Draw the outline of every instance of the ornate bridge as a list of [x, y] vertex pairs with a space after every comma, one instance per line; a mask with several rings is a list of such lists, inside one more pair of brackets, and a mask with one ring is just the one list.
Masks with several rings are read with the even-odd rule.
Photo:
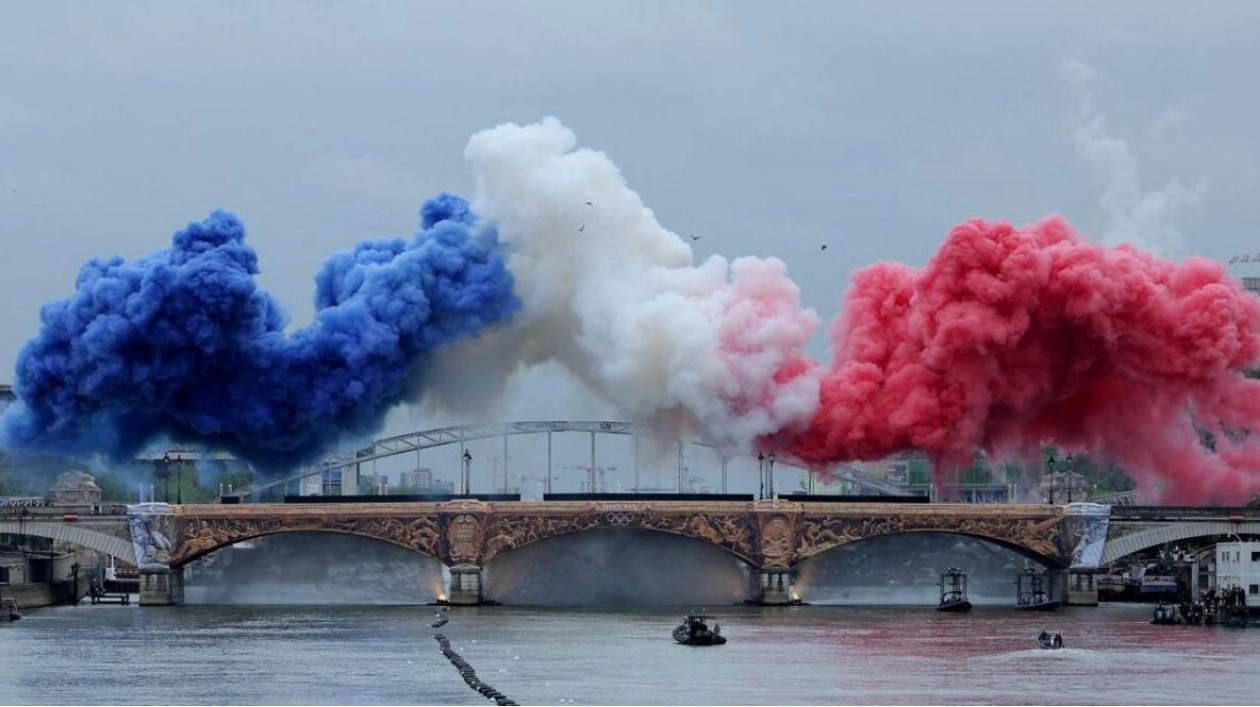
[[928, 531], [958, 533], [1000, 544], [1066, 574], [1069, 602], [1096, 603], [1092, 573], [1125, 557], [1170, 543], [1207, 542], [1225, 537], [1260, 537], [1260, 508], [1209, 508], [1149, 506], [848, 503], [767, 501], [614, 501], [484, 502], [458, 499], [447, 503], [194, 505], [143, 504], [128, 507], [128, 515], [75, 515], [72, 508], [11, 509], [0, 516], [0, 534], [39, 536], [96, 550], [140, 567], [144, 577], [143, 603], [178, 603], [182, 597], [182, 568], [194, 559], [240, 541], [277, 533], [311, 531], [347, 533], [388, 542], [435, 559], [451, 569], [450, 601], [475, 604], [481, 597], [481, 569], [508, 553], [552, 537], [603, 529], [631, 529], [671, 534], [716, 546], [759, 572], [758, 599], [769, 604], [790, 602], [792, 569], [803, 561], [848, 543], [883, 535]]
[[446, 503], [284, 504], [178, 506], [147, 504], [132, 507], [131, 528], [144, 581], [142, 603], [179, 603], [182, 599], [182, 567], [198, 557], [243, 540], [283, 532], [329, 531], [375, 538], [431, 557], [451, 568], [450, 603], [473, 604], [481, 602], [481, 568], [506, 554], [548, 538], [597, 529], [622, 528], [668, 533], [711, 544], [742, 560], [760, 573], [759, 600], [767, 605], [791, 602], [791, 569], [802, 561], [848, 543], [888, 534], [929, 531], [958, 533], [991, 541], [1062, 571], [1080, 564], [1084, 543], [1101, 544], [1106, 532], [1104, 518], [1070, 514], [1065, 507], [1037, 505], [795, 503], [779, 500], [753, 502], [653, 501], [565, 501], [488, 503], [460, 499]]

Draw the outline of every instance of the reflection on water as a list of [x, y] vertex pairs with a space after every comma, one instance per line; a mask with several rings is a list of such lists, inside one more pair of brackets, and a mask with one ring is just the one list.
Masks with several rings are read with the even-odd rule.
[[[710, 607], [731, 642], [711, 649], [675, 645], [668, 635], [682, 613], [673, 609], [612, 609], [452, 608], [444, 634], [486, 681], [522, 704], [763, 704], [1254, 704], [1260, 692], [1260, 631], [1149, 625], [1148, 607], [1113, 605], [1032, 616], [1003, 608], [980, 608], [966, 615], [943, 614], [928, 608], [820, 607], [772, 608]], [[9, 704], [491, 704], [466, 686], [430, 637], [431, 609], [423, 607], [81, 607], [32, 610], [26, 619], [0, 628], [0, 696]], [[1062, 631], [1070, 647], [1062, 651], [1038, 651], [1034, 637], [1044, 628]]]

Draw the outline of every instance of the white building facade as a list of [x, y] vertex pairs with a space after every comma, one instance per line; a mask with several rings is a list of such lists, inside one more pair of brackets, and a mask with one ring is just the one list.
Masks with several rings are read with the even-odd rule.
[[1260, 542], [1240, 542], [1218, 543], [1215, 547], [1215, 585], [1218, 590], [1241, 587], [1246, 591], [1248, 605], [1260, 605]]

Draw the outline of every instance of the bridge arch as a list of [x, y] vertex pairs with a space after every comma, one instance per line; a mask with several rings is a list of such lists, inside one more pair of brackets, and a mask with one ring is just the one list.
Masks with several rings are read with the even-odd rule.
[[741, 547], [730, 538], [722, 537], [710, 519], [699, 515], [690, 517], [685, 523], [671, 527], [663, 527], [644, 522], [622, 521], [618, 516], [611, 514], [613, 522], [605, 523], [579, 521], [567, 527], [556, 527], [554, 531], [528, 535], [521, 541], [509, 535], [487, 536], [485, 552], [482, 560], [484, 564], [546, 541], [588, 533], [623, 530], [636, 531], [681, 538], [716, 548], [754, 568], [760, 565], [752, 555], [756, 544], [749, 544], [747, 548]]
[[135, 552], [131, 541], [75, 525], [71, 523], [34, 521], [0, 521], [0, 534], [25, 535], [50, 539], [56, 542], [72, 543], [111, 556], [132, 565], [136, 564]]
[[837, 549], [850, 546], [871, 540], [916, 534], [933, 534], [959, 536], [987, 542], [1037, 562], [1051, 569], [1064, 569], [1068, 566], [1057, 553], [1049, 554], [1044, 549], [1034, 549], [1008, 539], [991, 535], [945, 528], [915, 528], [878, 533], [860, 537], [842, 538], [832, 542], [816, 545], [798, 554], [791, 568], [796, 569], [804, 563]]
[[360, 537], [403, 548], [444, 565], [449, 564], [442, 558], [439, 548], [440, 541], [435, 526], [418, 520], [410, 525], [402, 522], [360, 526], [353, 522], [316, 525], [299, 524], [273, 527], [200, 520], [193, 519], [176, 534], [180, 539], [170, 558], [170, 568], [182, 567], [209, 554], [240, 542], [268, 536], [296, 533], [330, 533]]
[[1165, 525], [1107, 540], [1104, 546], [1100, 565], [1109, 565], [1127, 556], [1170, 543], [1199, 538], [1218, 536], [1239, 535], [1260, 536], [1260, 521], [1252, 521], [1240, 523], [1222, 520]]

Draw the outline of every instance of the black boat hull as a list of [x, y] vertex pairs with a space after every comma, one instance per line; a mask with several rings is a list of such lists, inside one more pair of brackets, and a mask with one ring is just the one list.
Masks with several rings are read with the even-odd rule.
[[970, 601], [965, 600], [939, 604], [937, 608], [938, 611], [954, 613], [963, 613], [971, 611], [972, 605]]
[[718, 634], [712, 634], [711, 632], [699, 633], [693, 636], [689, 634], [688, 628], [684, 625], [680, 625], [674, 629], [672, 636], [674, 640], [682, 645], [703, 646], [722, 645], [726, 643], [726, 638]]
[[1061, 604], [1058, 600], [1031, 604], [1025, 604], [1017, 605], [1013, 608], [1020, 611], [1049, 612], [1057, 610]]

